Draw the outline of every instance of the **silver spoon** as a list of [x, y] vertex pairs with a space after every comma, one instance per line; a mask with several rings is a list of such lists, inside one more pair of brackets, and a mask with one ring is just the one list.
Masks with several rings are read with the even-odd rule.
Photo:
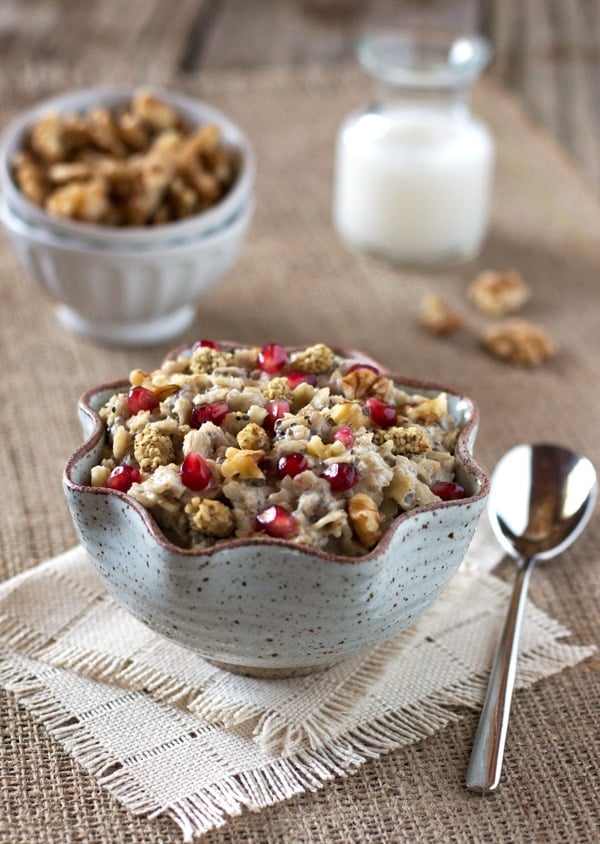
[[466, 777], [467, 788], [483, 793], [495, 790], [499, 782], [517, 664], [519, 637], [530, 576], [536, 561], [550, 559], [567, 548], [582, 531], [592, 513], [597, 491], [596, 473], [590, 461], [562, 447], [545, 444], [523, 444], [513, 448], [500, 460], [492, 475], [488, 511], [494, 533], [505, 551], [518, 560], [516, 581], [494, 663]]

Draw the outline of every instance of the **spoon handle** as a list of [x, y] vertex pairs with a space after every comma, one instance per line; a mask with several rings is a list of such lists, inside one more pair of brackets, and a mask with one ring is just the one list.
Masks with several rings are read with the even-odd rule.
[[530, 576], [535, 562], [534, 556], [523, 560], [518, 570], [506, 619], [495, 658], [466, 776], [466, 784], [467, 788], [484, 793], [494, 791], [499, 783], [502, 765], [504, 747], [508, 726], [510, 708], [516, 673], [520, 634]]

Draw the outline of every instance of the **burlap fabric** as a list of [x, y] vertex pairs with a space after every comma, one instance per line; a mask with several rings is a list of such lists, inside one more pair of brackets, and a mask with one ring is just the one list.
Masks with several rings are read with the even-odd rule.
[[[592, 195], [549, 140], [526, 123], [519, 111], [496, 91], [482, 86], [477, 106], [497, 134], [499, 157], [492, 232], [482, 255], [472, 264], [434, 275], [399, 272], [342, 248], [332, 231], [329, 214], [333, 139], [340, 118], [369, 94], [362, 79], [351, 70], [206, 79], [200, 92], [237, 117], [255, 140], [259, 160], [258, 207], [249, 241], [235, 270], [203, 301], [190, 339], [200, 334], [258, 343], [271, 339], [296, 344], [321, 339], [362, 348], [397, 370], [454, 384], [477, 399], [483, 414], [476, 454], [490, 468], [506, 447], [523, 440], [552, 440], [572, 445], [600, 464], [596, 434], [598, 342], [595, 309], [600, 261], [600, 210]], [[600, 831], [598, 788], [599, 662], [593, 658], [516, 695], [502, 790], [488, 799], [465, 793], [462, 782], [477, 718], [472, 713], [434, 737], [367, 764], [353, 777], [333, 782], [317, 794], [298, 797], [255, 815], [244, 815], [206, 838], [209, 842], [348, 841], [595, 841]], [[5, 242], [1, 274], [2, 443], [0, 448], [3, 518], [0, 540], [4, 579], [72, 546], [75, 538], [59, 485], [64, 458], [81, 439], [74, 407], [78, 395], [91, 384], [127, 373], [135, 365], [153, 367], [166, 348], [131, 351], [101, 349], [59, 331], [50, 308], [20, 271]], [[12, 699], [3, 694], [0, 839], [11, 842], [124, 841], [177, 841], [180, 835], [168, 820], [149, 821], [132, 816], [96, 786]], [[484, 356], [474, 334], [481, 323], [465, 305], [465, 286], [478, 269], [511, 267], [521, 270], [534, 292], [526, 314], [544, 325], [560, 344], [558, 357], [538, 371], [515, 369]], [[571, 552], [536, 572], [532, 588], [533, 601], [572, 630], [578, 643], [593, 642], [598, 636], [598, 523], [596, 518]], [[449, 341], [426, 338], [417, 324], [418, 305], [425, 292], [439, 292], [468, 313], [468, 329]], [[4, 118], [32, 96], [47, 92], [17, 91], [4, 104]]]

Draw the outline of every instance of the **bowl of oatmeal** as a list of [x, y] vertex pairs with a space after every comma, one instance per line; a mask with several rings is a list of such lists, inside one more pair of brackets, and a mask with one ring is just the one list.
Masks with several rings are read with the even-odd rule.
[[254, 209], [255, 155], [247, 135], [229, 118], [210, 104], [160, 89], [93, 88], [70, 93], [44, 101], [16, 119], [5, 130], [0, 147], [0, 219], [22, 265], [54, 303], [62, 327], [100, 341], [128, 345], [159, 343], [178, 336], [192, 323], [199, 300], [233, 265], [245, 240]]
[[474, 401], [445, 387], [396, 375], [361, 353], [318, 344], [288, 349], [276, 343], [253, 347], [202, 340], [188, 348], [173, 351], [155, 371], [132, 370], [128, 379], [92, 388], [80, 399], [79, 408], [85, 441], [70, 458], [64, 471], [64, 488], [75, 526], [109, 592], [143, 623], [164, 636], [233, 671], [261, 676], [286, 676], [317, 670], [388, 638], [416, 621], [447, 585], [463, 560], [488, 494], [488, 479], [472, 454], [479, 416]]

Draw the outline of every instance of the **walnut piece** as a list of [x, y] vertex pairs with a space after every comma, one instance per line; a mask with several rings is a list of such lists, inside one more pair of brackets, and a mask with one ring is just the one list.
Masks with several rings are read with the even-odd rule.
[[475, 278], [469, 287], [467, 293], [469, 301], [482, 313], [489, 316], [501, 316], [518, 311], [530, 297], [530, 289], [525, 283], [520, 273], [514, 270], [509, 270], [504, 272], [484, 271]]
[[541, 328], [528, 321], [512, 318], [489, 328], [482, 334], [481, 341], [484, 348], [494, 356], [518, 365], [535, 366], [552, 357], [556, 352], [557, 347], [553, 339]]
[[251, 449], [239, 449], [232, 447], [228, 447], [225, 453], [225, 459], [221, 466], [221, 473], [224, 478], [229, 479], [235, 478], [243, 480], [250, 479], [264, 479], [264, 474], [258, 465], [266, 453], [261, 449], [257, 450]]
[[440, 336], [445, 336], [450, 334], [457, 330], [462, 326], [464, 321], [462, 315], [450, 308], [447, 304], [439, 295], [431, 294], [424, 299], [421, 310], [420, 322], [423, 327], [432, 334]]
[[365, 547], [370, 548], [381, 538], [381, 531], [382, 517], [376, 504], [367, 494], [359, 493], [352, 496], [348, 503], [348, 514], [349, 520], [359, 540]]

